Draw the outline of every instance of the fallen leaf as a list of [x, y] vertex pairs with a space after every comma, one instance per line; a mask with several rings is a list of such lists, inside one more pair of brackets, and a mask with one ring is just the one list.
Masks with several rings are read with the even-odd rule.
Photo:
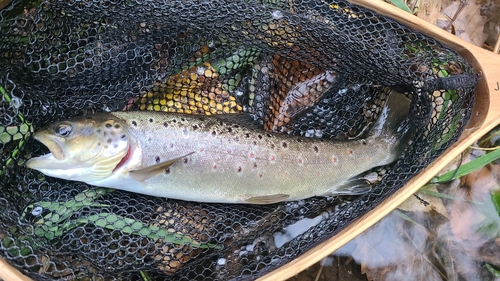
[[[429, 212], [434, 211], [442, 215], [448, 219], [448, 213], [442, 201], [442, 198], [422, 193], [423, 192], [417, 192], [416, 195], [422, 200], [420, 200], [415, 196], [410, 197], [400, 205], [399, 204], [398, 209], [405, 211], [414, 212]], [[437, 193], [438, 192], [435, 186], [430, 187], [426, 189]]]
[[[487, 37], [487, 35], [483, 33], [484, 26], [488, 18], [481, 16], [481, 6], [474, 0], [467, 0], [466, 4], [452, 23], [454, 27], [455, 33], [458, 37], [475, 45], [481, 46]], [[450, 20], [453, 19], [459, 8], [461, 1], [454, 1], [452, 4], [443, 9], [442, 14], [445, 14]], [[438, 22], [438, 26], [447, 26], [449, 22], [443, 23]]]
[[434, 25], [436, 25], [438, 16], [441, 10], [442, 1], [440, 0], [421, 0], [420, 3], [417, 15], [420, 18]]

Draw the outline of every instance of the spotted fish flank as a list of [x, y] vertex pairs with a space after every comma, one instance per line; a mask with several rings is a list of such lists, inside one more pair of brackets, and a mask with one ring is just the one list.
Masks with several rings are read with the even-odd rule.
[[375, 167], [388, 164], [396, 160], [405, 148], [409, 134], [403, 125], [409, 106], [409, 100], [399, 94], [391, 94], [379, 119], [366, 139], [346, 142], [336, 142], [267, 132], [254, 126], [241, 126], [249, 123], [249, 116], [239, 114], [224, 116], [201, 116], [156, 112], [119, 112], [80, 117], [56, 123], [36, 132], [35, 137], [49, 148], [51, 153], [28, 160], [27, 166], [50, 176], [85, 182], [97, 186], [113, 188], [149, 195], [193, 201], [211, 202], [264, 204], [301, 199], [316, 196], [343, 194], [359, 194], [369, 190], [369, 186], [360, 181], [356, 176]]

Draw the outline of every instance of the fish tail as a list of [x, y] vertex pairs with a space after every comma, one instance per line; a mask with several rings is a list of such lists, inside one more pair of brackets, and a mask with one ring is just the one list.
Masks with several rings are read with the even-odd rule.
[[392, 90], [389, 95], [378, 119], [373, 126], [370, 134], [372, 137], [393, 138], [399, 139], [406, 138], [409, 134], [409, 127], [408, 116], [411, 101], [405, 95]]

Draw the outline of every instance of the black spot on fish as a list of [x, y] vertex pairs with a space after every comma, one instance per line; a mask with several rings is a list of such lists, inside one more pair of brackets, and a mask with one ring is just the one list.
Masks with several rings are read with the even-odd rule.
[[112, 139], [110, 138], [108, 139], [107, 140], [108, 145], [109, 144], [112, 143]]
[[132, 121], [132, 125], [135, 126], [137, 126], [137, 122], [136, 121]]
[[211, 135], [212, 133], [212, 136], [216, 136], [217, 134], [217, 132], [216, 131], [212, 131]]
[[175, 119], [173, 119], [172, 122], [175, 123], [178, 121]]
[[108, 147], [108, 145], [105, 145], [104, 148], [107, 149]]
[[119, 129], [120, 127], [120, 125], [119, 124], [115, 124], [114, 128]]
[[237, 171], [238, 173], [242, 172], [242, 167], [240, 166], [239, 165]]
[[270, 134], [266, 134], [267, 137], [272, 137], [272, 135]]
[[282, 145], [283, 148], [287, 148], [287, 146], [288, 146], [286, 142], [283, 142]]
[[150, 118], [149, 121], [151, 123], [153, 123], [154, 119], [153, 121], [153, 118]]
[[112, 126], [112, 124], [108, 123], [105, 124], [106, 128], [111, 128]]
[[160, 162], [160, 157], [159, 156], [155, 156], [155, 162], [158, 163]]
[[184, 122], [186, 121], [186, 119], [182, 117], [181, 116], [181, 121]]
[[167, 122], [164, 122], [163, 124], [166, 129], [168, 126]]
[[273, 144], [272, 143], [270, 147], [272, 147], [270, 148], [274, 150], [275, 149], [275, 145]]
[[263, 138], [261, 134], [260, 133], [257, 137], [260, 139], [262, 139]]
[[317, 153], [319, 152], [319, 148], [316, 146], [314, 146], [314, 152]]
[[197, 130], [199, 128], [198, 125], [194, 124], [196, 125], [192, 125], [193, 130]]
[[101, 143], [99, 142], [98, 141], [97, 146], [101, 146]]
[[92, 116], [88, 116], [88, 117], [85, 118], [87, 119], [93, 119], [93, 117]]
[[250, 138], [250, 134], [249, 133], [245, 133], [245, 138]]
[[255, 168], [257, 168], [257, 163], [254, 163], [253, 166]]
[[257, 145], [257, 141], [253, 141], [253, 145]]
[[102, 132], [101, 129], [97, 129], [96, 131], [97, 133], [101, 133]]
[[299, 138], [297, 138], [297, 142], [299, 142], [299, 143], [303, 141]]
[[363, 145], [367, 145], [367, 143], [364, 139], [362, 142]]
[[122, 139], [126, 139], [126, 135], [124, 133], [121, 137]]
[[167, 174], [167, 176], [170, 172], [170, 168], [168, 168], [165, 170], [165, 174]]
[[239, 125], [235, 124], [234, 123], [233, 128], [237, 128], [235, 129], [239, 128]]
[[188, 158], [184, 158], [183, 160], [184, 164], [187, 164], [188, 162]]
[[227, 128], [228, 133], [231, 133], [232, 132], [232, 128], [230, 127]]

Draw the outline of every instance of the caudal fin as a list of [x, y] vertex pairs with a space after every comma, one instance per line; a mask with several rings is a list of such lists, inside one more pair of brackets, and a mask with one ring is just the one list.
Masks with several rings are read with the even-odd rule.
[[408, 134], [408, 122], [406, 122], [410, 108], [411, 100], [406, 97], [405, 95], [392, 90], [389, 95], [378, 119], [373, 126], [371, 130], [370, 135], [374, 137], [378, 136], [385, 137], [393, 137], [400, 138]]

